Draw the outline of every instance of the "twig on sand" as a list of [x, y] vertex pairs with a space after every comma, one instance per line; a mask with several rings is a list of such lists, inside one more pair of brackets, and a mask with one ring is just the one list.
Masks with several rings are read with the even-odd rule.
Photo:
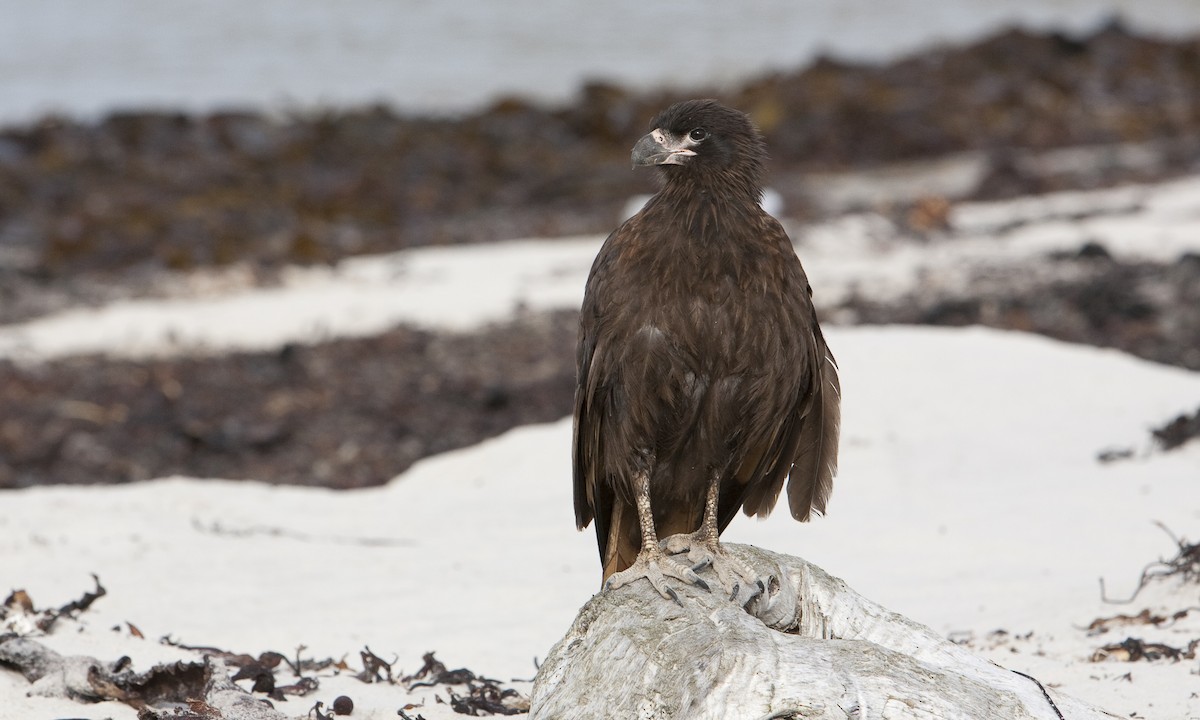
[[1132, 594], [1126, 599], [1112, 599], [1107, 596], [1104, 579], [1099, 578], [1102, 601], [1111, 604], [1127, 604], [1133, 602], [1144, 587], [1152, 580], [1156, 578], [1180, 575], [1185, 581], [1200, 582], [1200, 543], [1189, 543], [1178, 537], [1160, 521], [1154, 523], [1169, 536], [1178, 548], [1177, 554], [1169, 560], [1158, 560], [1147, 564], [1143, 569], [1137, 585]]

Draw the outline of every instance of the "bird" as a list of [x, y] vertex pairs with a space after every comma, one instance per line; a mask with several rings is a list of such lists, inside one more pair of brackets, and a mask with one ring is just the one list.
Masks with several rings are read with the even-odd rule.
[[672, 580], [711, 590], [698, 573], [710, 567], [732, 599], [749, 585], [752, 599], [764, 592], [764, 581], [720, 545], [719, 536], [741, 509], [749, 516], [768, 516], [787, 482], [787, 501], [792, 517], [802, 522], [825, 512], [837, 469], [841, 390], [836, 363], [818, 323], [808, 279], [784, 227], [760, 207], [767, 154], [763, 135], [745, 113], [708, 99], [677, 102], [658, 114], [630, 153], [634, 168], [653, 167], [660, 176], [659, 192], [608, 236], [591, 265], [581, 308], [577, 346], [572, 449], [574, 510], [579, 531], [593, 522], [602, 566], [601, 590], [616, 589], [645, 577], [661, 596], [680, 602]]

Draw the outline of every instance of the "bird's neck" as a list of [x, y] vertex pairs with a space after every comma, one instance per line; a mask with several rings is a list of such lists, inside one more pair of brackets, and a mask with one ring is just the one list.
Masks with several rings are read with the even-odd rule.
[[731, 169], [714, 172], [707, 172], [678, 168], [664, 168], [664, 181], [663, 192], [681, 200], [728, 202], [735, 204], [747, 201], [757, 204], [762, 194], [762, 189], [755, 173]]
[[726, 226], [742, 225], [753, 216], [761, 212], [759, 202], [761, 194], [757, 187], [719, 186], [715, 187], [697, 183], [679, 182], [667, 182], [656, 199], [659, 211], [666, 213], [670, 216], [672, 225], [687, 228], [686, 236], [699, 240], [707, 238], [718, 240], [725, 235]]

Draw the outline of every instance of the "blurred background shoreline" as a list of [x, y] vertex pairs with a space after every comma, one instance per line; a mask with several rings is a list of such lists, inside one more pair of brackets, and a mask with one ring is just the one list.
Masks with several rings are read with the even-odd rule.
[[940, 45], [970, 43], [1008, 27], [1086, 35], [1118, 18], [1134, 32], [1177, 39], [1200, 31], [1200, 11], [1192, 0], [977, 0], [936, 4], [921, 0], [838, 0], [752, 0], [742, 3], [712, 3], [690, 8], [631, 0], [580, 3], [521, 0], [502, 4], [367, 0], [331, 4], [314, 0], [209, 0], [199, 3], [146, 0], [54, 0], [42, 3], [2, 0], [0, 12], [0, 125], [29, 122], [49, 113], [93, 121], [113, 111], [167, 110], [200, 113], [234, 110], [306, 112], [382, 103], [400, 112], [438, 115], [477, 111], [505, 96], [557, 105], [573, 102], [586, 82], [614, 83], [635, 91], [708, 87], [722, 90], [775, 71], [793, 71], [823, 56], [849, 62], [887, 62]]
[[[0, 127], [0, 274], [0, 323], [26, 317], [37, 309], [24, 307], [9, 282], [122, 277], [135, 286], [137, 271], [185, 271], [246, 261], [261, 270], [418, 246], [601, 233], [613, 228], [630, 196], [654, 190], [652, 176], [628, 171], [628, 147], [658, 109], [681, 98], [711, 95], [748, 112], [764, 131], [771, 154], [769, 185], [780, 194], [785, 217], [805, 221], [853, 210], [909, 205], [935, 196], [949, 201], [988, 199], [1163, 179], [1193, 172], [1200, 164], [1200, 35], [1171, 40], [1143, 35], [1112, 19], [1084, 35], [1004, 29], [970, 43], [938, 46], [893, 62], [861, 64], [820, 57], [795, 69], [758, 76], [729, 87], [687, 86], [648, 90], [600, 82], [582, 83], [571, 102], [545, 106], [514, 94], [462, 115], [433, 117], [388, 104], [347, 105], [280, 115], [254, 108], [188, 112], [183, 109], [114, 110], [96, 118], [49, 115], [28, 124]], [[830, 174], [876, 170], [908, 163], [869, 193]], [[917, 222], [918, 233], [939, 223], [936, 214]]]

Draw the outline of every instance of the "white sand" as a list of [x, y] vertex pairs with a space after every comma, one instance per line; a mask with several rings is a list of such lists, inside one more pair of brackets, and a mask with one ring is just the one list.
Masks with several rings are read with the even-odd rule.
[[[849, 581], [857, 590], [944, 633], [969, 634], [995, 660], [1118, 713], [1173, 719], [1200, 714], [1194, 691], [1198, 662], [1088, 663], [1087, 658], [1099, 645], [1124, 639], [1126, 630], [1091, 639], [1081, 629], [1099, 615], [1136, 614], [1143, 605], [1103, 606], [1096, 579], [1106, 577], [1112, 594], [1129, 594], [1144, 564], [1175, 549], [1153, 520], [1194, 538], [1200, 531], [1200, 446], [1102, 466], [1095, 452], [1113, 445], [1147, 448], [1147, 426], [1200, 403], [1200, 376], [1104, 351], [1014, 333], [891, 327], [830, 330], [829, 337], [842, 366], [845, 397], [842, 466], [829, 516], [801, 526], [781, 513], [764, 522], [737, 519], [725, 537], [804, 556]], [[599, 583], [594, 537], [574, 530], [570, 496], [569, 419], [554, 424], [521, 428], [480, 445], [423, 461], [385, 488], [349, 492], [174, 478], [124, 487], [42, 487], [5, 494], [0, 526], [0, 587], [25, 587], [39, 605], [56, 605], [78, 596], [96, 571], [109, 591], [81, 620], [44, 639], [50, 646], [112, 660], [126, 653], [140, 666], [178, 654], [154, 642], [160, 637], [254, 653], [306, 645], [308, 655], [356, 658], [364, 643], [410, 673], [429, 649], [446, 662], [499, 678], [533, 676], [532, 657], [544, 655]], [[0, 672], [0, 720], [58, 716], [135, 718], [126, 706], [85, 707], [38, 699], [19, 700], [27, 685], [16, 673]], [[391, 718], [407, 695], [342, 679], [324, 679], [320, 693], [282, 706], [293, 717], [343, 691], [359, 703], [354, 717]], [[1177, 647], [1200, 632], [1200, 618], [1192, 617], [1164, 636]], [[1200, 604], [1200, 588], [1193, 586], [1161, 600], [1177, 609]], [[346, 538], [386, 539], [405, 544], [376, 547], [347, 543]], [[141, 628], [145, 641], [109, 629], [128, 621]], [[428, 719], [453, 716], [444, 705], [420, 709]], [[1029, 640], [987, 639], [998, 628]], [[274, 530], [240, 535], [211, 532], [214, 523], [227, 531]], [[1150, 638], [1143, 627], [1126, 634]]]

